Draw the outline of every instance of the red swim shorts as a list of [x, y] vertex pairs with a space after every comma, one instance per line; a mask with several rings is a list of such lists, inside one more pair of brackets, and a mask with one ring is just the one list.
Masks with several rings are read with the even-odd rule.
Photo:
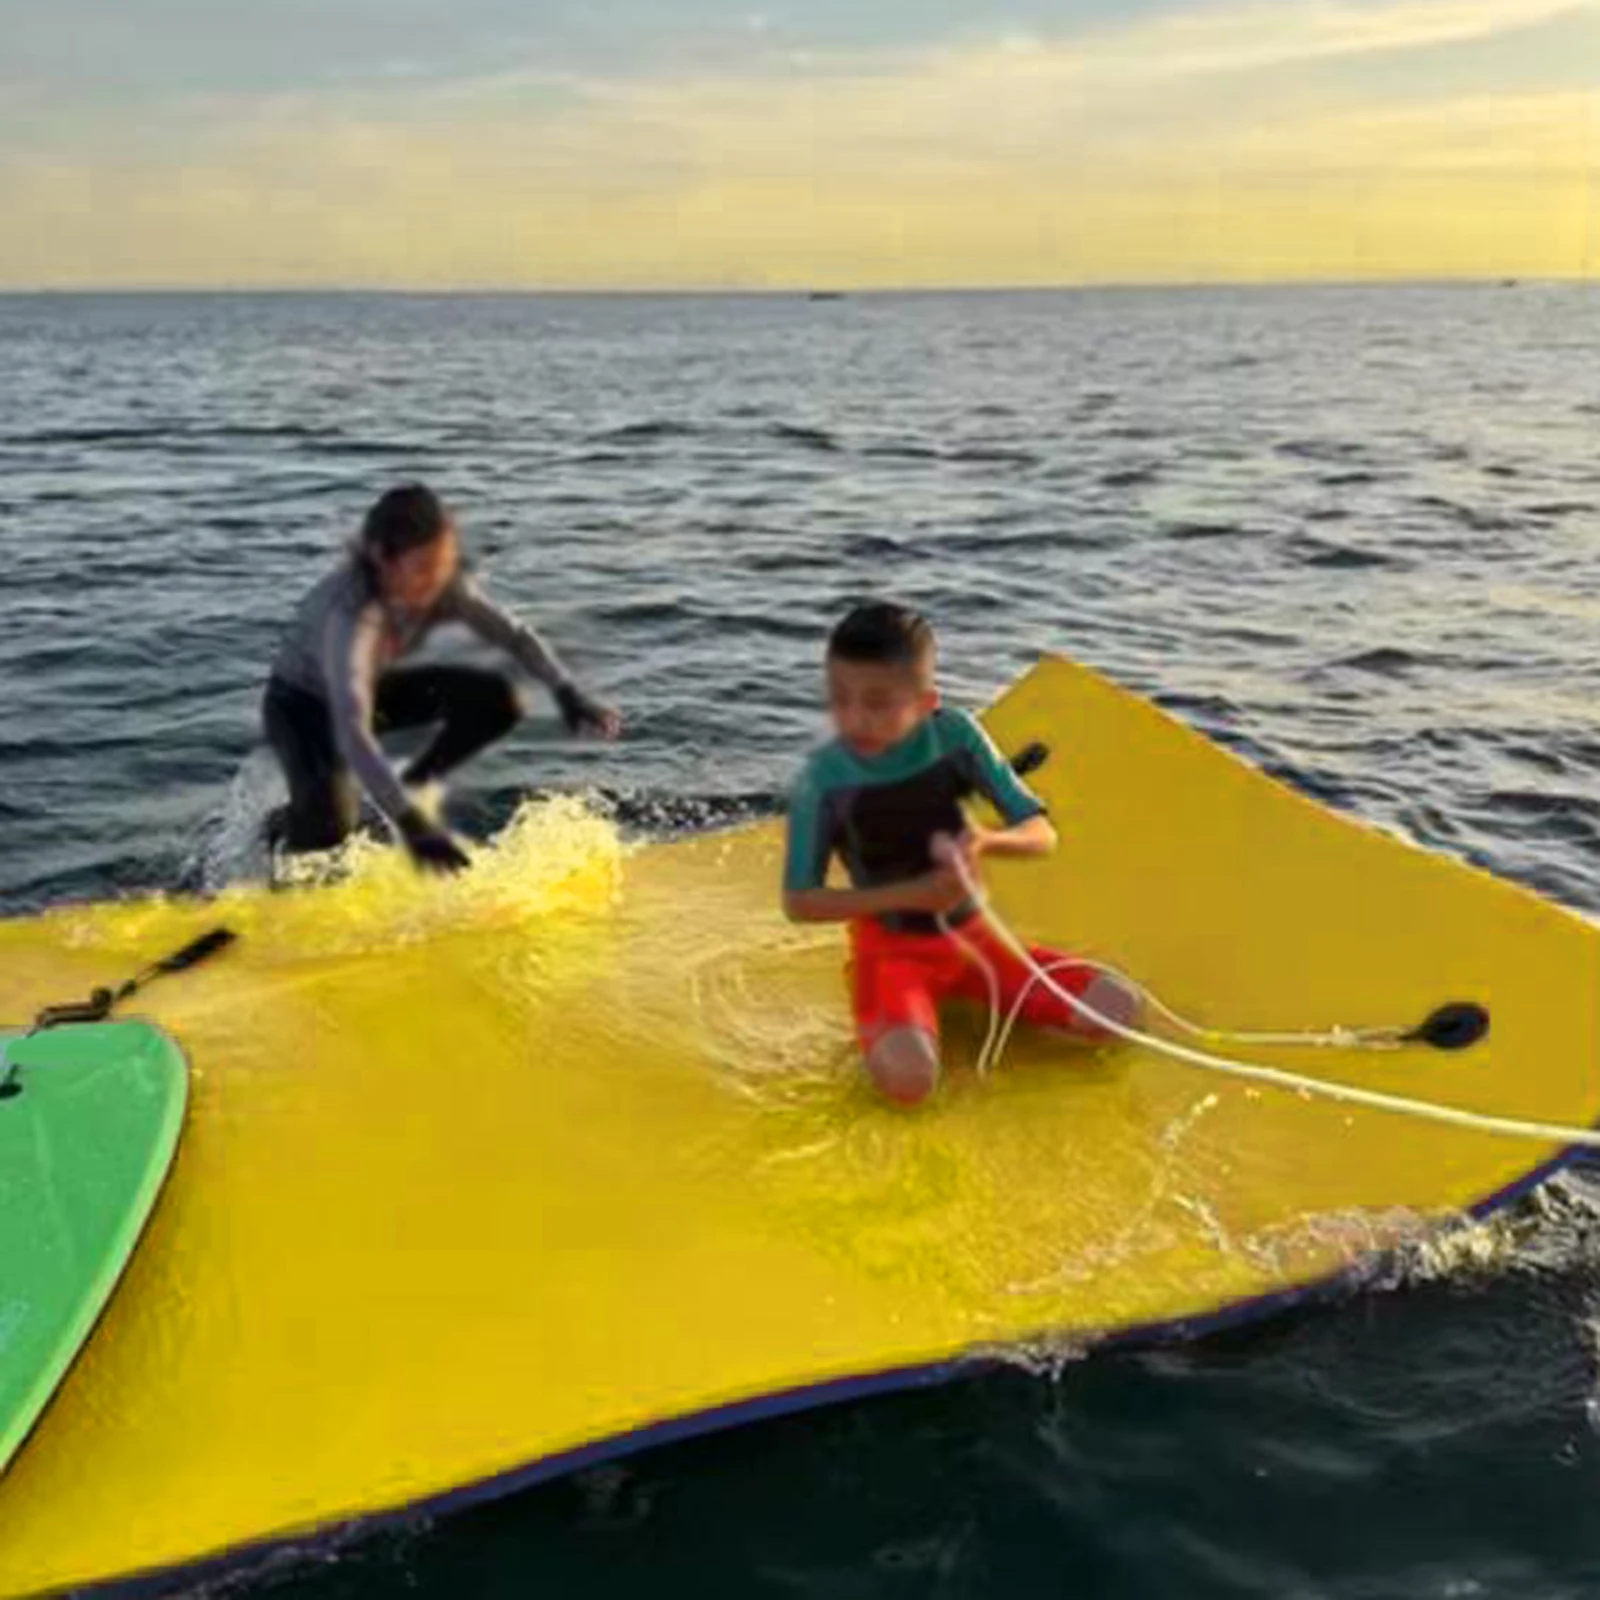
[[[997, 938], [982, 917], [973, 917], [958, 928], [959, 938], [942, 933], [927, 935], [892, 932], [873, 920], [851, 924], [853, 1009], [862, 1050], [866, 1054], [885, 1033], [911, 1027], [939, 1037], [938, 1006], [956, 999], [993, 1005], [1008, 1013], [1026, 989], [1019, 1018], [1027, 1026], [1069, 1031], [1089, 1041], [1106, 1035], [1042, 983], [1031, 983], [1031, 971]], [[1046, 947], [1032, 947], [1030, 954], [1068, 994], [1081, 995], [1097, 978], [1101, 969]]]

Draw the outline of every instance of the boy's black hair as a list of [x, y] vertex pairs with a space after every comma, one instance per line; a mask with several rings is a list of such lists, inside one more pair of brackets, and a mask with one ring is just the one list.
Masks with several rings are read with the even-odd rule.
[[829, 659], [904, 667], [923, 672], [931, 672], [936, 652], [934, 633], [928, 621], [911, 608], [892, 602], [874, 602], [857, 606], [831, 632], [827, 651]]
[[396, 487], [383, 494], [367, 513], [363, 523], [360, 540], [361, 552], [370, 560], [390, 560], [409, 551], [432, 543], [446, 532], [453, 522], [450, 514], [434, 491], [419, 482]]

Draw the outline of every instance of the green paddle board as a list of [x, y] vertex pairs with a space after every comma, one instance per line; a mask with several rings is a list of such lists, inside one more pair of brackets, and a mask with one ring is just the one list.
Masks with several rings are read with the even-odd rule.
[[0, 1033], [0, 1475], [4, 1473], [93, 1329], [134, 1250], [166, 1177], [178, 1142], [187, 1095], [187, 1065], [174, 1043], [151, 1025], [129, 1021], [61, 1027], [26, 1036]]

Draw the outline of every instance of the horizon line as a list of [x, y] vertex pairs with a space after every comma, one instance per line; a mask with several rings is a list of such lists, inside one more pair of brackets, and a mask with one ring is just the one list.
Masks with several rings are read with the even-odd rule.
[[0, 285], [0, 299], [41, 298], [123, 298], [339, 296], [381, 298], [771, 298], [847, 298], [1196, 290], [1266, 291], [1288, 289], [1411, 288], [1507, 286], [1596, 286], [1600, 280], [1589, 272], [1524, 274], [1489, 271], [1427, 275], [1385, 275], [1346, 277], [1116, 279], [1006, 284], [973, 283], [884, 285], [664, 285], [660, 286], [486, 285], [411, 286], [330, 282], [326, 284], [78, 284]]

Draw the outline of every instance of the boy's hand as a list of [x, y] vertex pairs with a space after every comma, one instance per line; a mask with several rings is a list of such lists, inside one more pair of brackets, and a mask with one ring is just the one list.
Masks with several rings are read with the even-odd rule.
[[959, 835], [939, 834], [931, 840], [931, 853], [934, 861], [948, 868], [953, 874], [958, 863], [970, 876], [976, 876], [981, 858], [991, 843], [991, 831], [972, 824]]
[[569, 733], [596, 736], [608, 740], [615, 740], [619, 735], [623, 724], [620, 714], [612, 707], [592, 698], [569, 682], [556, 691], [556, 700]]
[[414, 864], [423, 872], [442, 875], [452, 875], [468, 868], [471, 864], [470, 859], [448, 832], [438, 826], [420, 810], [413, 807], [398, 820], [403, 841]]
[[421, 835], [409, 842], [410, 853], [416, 866], [423, 872], [444, 876], [452, 875], [468, 870], [471, 860], [449, 834], [441, 831]]
[[954, 911], [968, 900], [968, 891], [959, 874], [950, 866], [942, 866], [922, 876], [905, 882], [903, 894], [896, 896], [902, 909], [939, 915]]

